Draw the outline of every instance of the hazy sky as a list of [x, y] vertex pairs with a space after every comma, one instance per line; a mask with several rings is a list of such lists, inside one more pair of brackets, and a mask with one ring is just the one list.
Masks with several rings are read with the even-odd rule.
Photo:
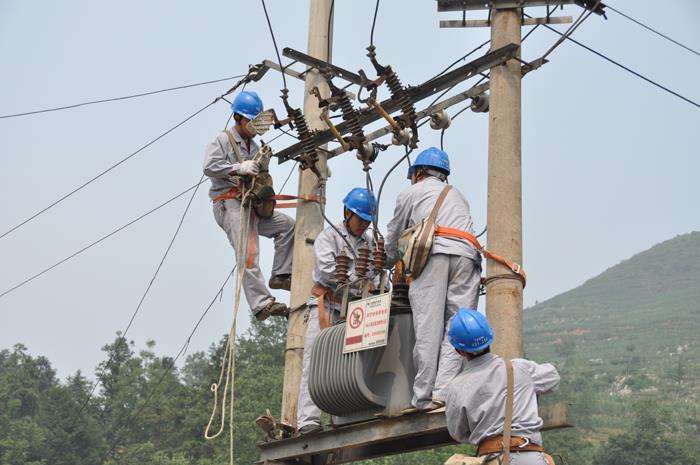
[[[672, 236], [700, 229], [697, 133], [700, 123], [699, 109], [649, 85], [571, 43], [565, 43], [550, 56], [551, 62], [523, 80], [524, 263], [530, 279], [524, 296], [528, 305], [574, 287], [617, 262]], [[275, 57], [259, 2], [211, 1], [34, 2], [9, 0], [0, 1], [1, 115], [242, 74], [250, 64]], [[188, 200], [183, 198], [0, 300], [0, 349], [22, 341], [33, 353], [47, 355], [63, 377], [78, 369], [90, 372], [104, 356], [99, 349], [125, 326], [164, 251]], [[130, 100], [0, 121], [0, 228], [3, 232], [181, 120], [231, 86], [229, 82]], [[228, 116], [228, 105], [221, 102], [65, 202], [0, 241], [0, 292], [98, 238], [195, 183], [199, 179], [204, 146], [221, 130]], [[146, 339], [156, 339], [158, 353], [175, 354], [234, 262], [229, 244], [214, 221], [204, 185], [199, 191], [176, 242], [129, 335], [142, 348]], [[381, 62], [391, 63], [405, 83], [418, 84], [488, 37], [487, 29], [438, 29], [438, 19], [458, 19], [460, 13], [437, 14], [434, 1], [381, 1], [375, 40]], [[608, 21], [593, 15], [574, 37], [697, 101], [700, 58], [663, 40], [611, 12]], [[469, 197], [478, 229], [486, 222], [487, 115], [465, 112], [446, 133], [444, 142], [453, 166], [451, 181]], [[364, 50], [368, 43], [374, 0], [337, 0], [333, 61], [351, 70], [371, 69]], [[612, 4], [695, 48], [700, 47], [700, 4], [693, 0], [678, 0], [661, 9], [655, 1], [614, 0]], [[306, 50], [308, 2], [267, 0], [279, 45]], [[340, 199], [350, 188], [364, 183], [359, 163], [352, 154], [333, 160], [327, 211], [331, 218], [340, 218]], [[227, 331], [231, 321], [232, 290], [229, 286], [192, 340], [191, 350], [203, 349]], [[263, 82], [250, 86], [282, 114], [280, 74], [270, 71]], [[553, 32], [539, 28], [524, 45], [524, 58], [536, 58], [558, 38]], [[406, 185], [403, 166], [388, 182], [381, 221], [385, 225], [396, 193]], [[381, 155], [372, 172], [377, 180], [403, 152], [394, 147]], [[420, 134], [423, 147], [439, 143], [439, 134], [426, 127]], [[299, 105], [303, 97], [301, 83], [288, 78], [293, 103]], [[271, 167], [279, 187], [290, 168], [290, 164]], [[271, 264], [270, 242], [264, 242], [261, 264], [268, 271]], [[294, 142], [284, 135], [272, 145], [278, 150]], [[239, 325], [248, 327], [248, 312], [244, 308]], [[568, 6], [563, 14], [577, 15], [580, 9]], [[296, 176], [286, 191], [296, 191]]]

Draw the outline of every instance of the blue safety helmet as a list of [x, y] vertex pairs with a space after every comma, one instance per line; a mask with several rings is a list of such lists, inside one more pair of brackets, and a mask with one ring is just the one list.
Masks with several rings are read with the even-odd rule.
[[231, 109], [234, 114], [238, 114], [250, 120], [254, 119], [257, 115], [263, 111], [263, 103], [257, 93], [252, 91], [242, 91], [236, 96], [231, 105]]
[[376, 201], [374, 196], [370, 191], [365, 188], [353, 188], [345, 197], [343, 200], [344, 207], [361, 218], [366, 221], [372, 221], [376, 211]]
[[446, 175], [450, 175], [450, 167], [448, 154], [444, 151], [435, 147], [430, 147], [420, 153], [413, 164], [409, 168], [407, 178], [410, 179], [417, 167], [425, 167], [435, 169], [442, 172]]
[[490, 346], [493, 340], [493, 331], [484, 315], [473, 309], [461, 308], [452, 318], [450, 328], [448, 332], [448, 338], [451, 344], [458, 350], [470, 353], [477, 353], [482, 351]]

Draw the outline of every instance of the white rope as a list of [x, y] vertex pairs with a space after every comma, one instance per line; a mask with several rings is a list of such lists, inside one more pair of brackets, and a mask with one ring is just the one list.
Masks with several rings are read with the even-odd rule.
[[[212, 384], [210, 389], [214, 394], [214, 404], [211, 416], [204, 432], [205, 439], [210, 440], [220, 436], [225, 428], [227, 397], [230, 388], [230, 397], [228, 401], [229, 413], [229, 445], [230, 465], [234, 465], [234, 434], [233, 421], [235, 388], [234, 390], [236, 344], [235, 343], [237, 323], [237, 317], [240, 305], [241, 289], [247, 262], [247, 253], [252, 213], [252, 207], [246, 207], [248, 192], [241, 186], [241, 210], [240, 232], [237, 256], [238, 271], [235, 290], [232, 325], [229, 332], [226, 346], [222, 358], [220, 374], [217, 382]], [[224, 384], [222, 398], [220, 403], [221, 415], [219, 428], [216, 433], [211, 434], [210, 429], [216, 415], [219, 404], [219, 389], [223, 380]]]

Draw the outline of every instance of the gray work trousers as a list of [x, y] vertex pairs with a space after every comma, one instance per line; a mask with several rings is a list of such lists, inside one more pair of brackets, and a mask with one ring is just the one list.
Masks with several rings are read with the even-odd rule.
[[413, 405], [419, 409], [428, 408], [433, 399], [444, 400], [441, 391], [454, 376], [459, 373], [462, 366], [462, 359], [449, 342], [447, 334], [451, 317], [461, 308], [477, 309], [481, 270], [480, 263], [463, 256], [443, 254], [434, 254], [429, 259], [420, 276], [411, 283], [409, 289], [409, 298], [412, 310], [416, 341], [413, 352], [413, 358], [416, 375], [413, 388]]
[[[274, 239], [274, 257], [272, 271], [272, 276], [283, 274], [291, 274], [292, 268], [294, 229], [294, 220], [285, 214], [275, 211], [272, 217], [268, 219], [253, 217], [251, 221], [251, 228], [253, 228], [257, 253], [254, 259], [252, 268], [246, 268], [242, 285], [247, 302], [254, 314], [259, 312], [274, 299], [267, 286], [259, 267], [259, 235]], [[241, 227], [241, 201], [231, 199], [213, 203], [214, 216], [217, 223], [226, 233], [235, 253], [237, 252]], [[237, 256], [237, 263], [245, 265], [245, 259]]]
[[[302, 373], [298, 398], [297, 409], [297, 428], [301, 428], [308, 425], [320, 425], [321, 410], [315, 405], [310, 395], [308, 385], [309, 377], [309, 371], [311, 360], [311, 350], [316, 339], [321, 330], [319, 325], [318, 308], [315, 298], [311, 298], [308, 303], [307, 323], [302, 364]], [[331, 323], [334, 324], [339, 320], [339, 307], [326, 300], [325, 305], [327, 311], [332, 309], [331, 316]]]

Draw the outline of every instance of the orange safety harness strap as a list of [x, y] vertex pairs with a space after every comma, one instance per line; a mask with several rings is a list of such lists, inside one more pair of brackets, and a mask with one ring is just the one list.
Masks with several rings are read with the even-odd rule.
[[454, 228], [439, 226], [436, 227], [435, 235], [438, 236], [454, 237], [466, 240], [486, 257], [507, 267], [519, 277], [524, 287], [526, 283], [526, 273], [520, 265], [508, 259], [487, 250], [481, 245], [475, 236], [465, 231]]
[[240, 197], [240, 192], [238, 188], [237, 187], [233, 187], [228, 191], [215, 197], [212, 201], [214, 203], [221, 201], [233, 199], [239, 199]]
[[326, 311], [325, 304], [325, 300], [327, 296], [332, 296], [333, 294], [331, 289], [321, 285], [315, 282], [311, 292], [312, 296], [317, 297], [317, 305], [320, 329], [324, 329], [330, 326], [330, 314]]
[[[310, 202], [316, 202], [321, 204], [325, 204], [325, 199], [326, 198], [312, 195], [297, 195], [279, 194], [271, 197], [272, 200], [300, 200]], [[298, 206], [298, 202], [289, 202], [285, 203], [277, 203], [274, 208], [295, 208]]]

